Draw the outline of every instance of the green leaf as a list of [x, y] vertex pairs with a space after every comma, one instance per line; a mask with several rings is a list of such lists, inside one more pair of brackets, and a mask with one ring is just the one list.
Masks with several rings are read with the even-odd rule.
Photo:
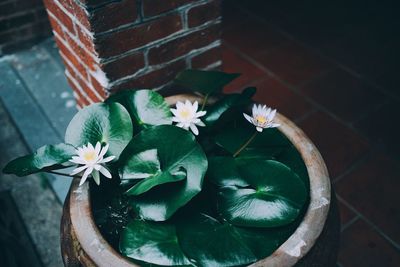
[[[207, 159], [203, 151], [191, 133], [181, 128], [169, 125], [162, 125], [143, 130], [137, 135], [132, 140], [122, 154], [118, 163], [121, 175], [121, 179], [124, 180], [136, 172], [132, 166], [137, 166], [137, 160], [134, 156], [146, 150], [156, 149], [161, 168], [159, 172], [166, 173], [172, 175], [176, 181], [172, 183], [162, 184], [162, 180], [158, 180], [159, 186], [153, 186], [157, 181], [151, 182], [153, 188], [145, 193], [138, 196], [131, 196], [131, 202], [134, 208], [142, 218], [150, 220], [163, 221], [172, 216], [179, 208], [183, 206], [201, 191], [204, 175], [207, 169]], [[183, 170], [186, 172], [186, 179], [182, 180]], [[132, 173], [127, 172], [132, 169]]]
[[176, 233], [176, 229], [174, 225], [163, 223], [158, 223], [139, 220], [135, 220], [130, 223], [127, 226], [122, 232], [119, 245], [121, 253], [126, 256], [137, 260], [164, 266], [187, 266], [192, 265], [188, 258], [185, 256], [180, 247]]
[[123, 106], [117, 103], [96, 103], [81, 109], [73, 118], [66, 129], [65, 141], [77, 147], [79, 147], [90, 143], [94, 146], [97, 142], [109, 144], [109, 149], [107, 154], [118, 157], [122, 151], [132, 138], [132, 123], [128, 112]]
[[209, 164], [207, 172], [207, 178], [214, 183], [219, 186], [233, 186], [231, 185], [243, 187], [249, 186], [249, 183], [242, 179], [241, 177], [234, 158], [232, 157], [225, 157], [219, 156], [221, 157], [209, 157]]
[[239, 234], [243, 240], [258, 259], [262, 259], [269, 256], [283, 243], [288, 239], [298, 226], [298, 223], [293, 223], [284, 227], [266, 228], [256, 228], [234, 227]]
[[234, 94], [224, 95], [219, 101], [214, 104], [207, 110], [207, 113], [204, 117], [204, 122], [208, 125], [210, 125], [217, 121], [222, 115], [228, 111], [233, 108], [237, 108], [246, 106], [250, 104], [252, 96], [255, 94], [257, 88], [251, 87], [245, 89], [242, 93], [238, 94]]
[[157, 153], [157, 149], [149, 149], [133, 155], [130, 155], [129, 164], [124, 165], [120, 170], [120, 176], [124, 179], [142, 179], [147, 178], [153, 176], [160, 171], [160, 164]]
[[64, 163], [70, 159], [76, 154], [75, 149], [72, 145], [62, 143], [54, 145], [47, 145], [40, 148], [34, 153], [29, 155], [17, 158], [10, 162], [4, 167], [3, 172], [9, 174], [14, 174], [18, 176], [25, 176], [30, 174], [39, 172], [46, 168], [49, 169], [58, 169], [64, 167], [58, 165]]
[[172, 116], [169, 106], [164, 99], [160, 94], [154, 91], [150, 90], [124, 90], [113, 95], [108, 98], [105, 102], [117, 102], [123, 105], [128, 111], [132, 119], [134, 127], [139, 129], [146, 128], [153, 125], [168, 125], [172, 124]]
[[241, 74], [233, 73], [227, 73], [216, 71], [210, 71], [196, 70], [190, 69], [192, 70], [185, 70], [181, 72], [176, 76], [175, 81], [177, 83], [192, 91], [201, 93], [205, 95], [216, 93], [222, 91], [223, 87], [239, 76]]
[[204, 214], [199, 214], [199, 215], [188, 218], [177, 223], [177, 231], [180, 244], [184, 253], [190, 258], [195, 260], [197, 265], [202, 266], [235, 266], [248, 264], [257, 260], [257, 258], [246, 243], [245, 244], [239, 233], [233, 226], [227, 223], [221, 224], [213, 218]]
[[[260, 133], [258, 133], [254, 139], [239, 155], [239, 157], [270, 157], [288, 147], [292, 146], [289, 140], [276, 128], [269, 128]], [[241, 118], [236, 121], [232, 121], [224, 127], [222, 129], [215, 137], [215, 143], [233, 155], [244, 143], [246, 143], [256, 130], [254, 126], [245, 120], [242, 114]]]
[[185, 172], [181, 172], [177, 174], [172, 174], [168, 172], [160, 172], [154, 175], [154, 176], [143, 179], [132, 187], [125, 193], [128, 195], [139, 195], [144, 193], [156, 186], [164, 184], [169, 183], [180, 181], [186, 179], [186, 174]]
[[274, 227], [286, 225], [294, 221], [299, 215], [303, 207], [307, 200], [307, 191], [305, 186], [301, 179], [289, 168], [285, 165], [276, 161], [271, 160], [261, 161], [242, 161], [238, 166], [240, 174], [244, 181], [251, 185], [247, 187], [240, 187], [240, 184], [220, 188], [218, 200], [218, 205], [219, 211], [223, 217], [233, 224], [238, 226], [257, 227]]

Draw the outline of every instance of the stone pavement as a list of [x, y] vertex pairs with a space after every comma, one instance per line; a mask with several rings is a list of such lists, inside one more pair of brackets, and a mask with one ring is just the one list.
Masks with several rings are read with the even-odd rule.
[[[30, 243], [26, 240], [30, 239], [34, 246], [40, 263], [44, 266], [53, 267], [62, 266], [59, 239], [59, 224], [62, 212], [62, 206], [52, 190], [48, 185], [44, 177], [40, 175], [31, 175], [27, 177], [18, 177], [11, 175], [5, 175], [0, 172], [0, 193], [7, 192], [10, 194], [14, 202], [29, 234], [29, 236], [18, 236], [18, 240], [25, 246]], [[9, 115], [5, 110], [3, 105], [0, 101], [0, 123], [1, 127], [0, 136], [0, 147], [1, 151], [0, 164], [1, 168], [10, 160], [16, 157], [29, 153], [28, 149]], [[23, 255], [15, 255], [18, 257], [30, 257], [29, 266], [38, 266], [31, 259], [35, 256]], [[4, 206], [1, 211], [4, 212]]]
[[[0, 164], [1, 169], [10, 159], [30, 153], [45, 144], [62, 142], [66, 126], [76, 111], [75, 102], [73, 96], [64, 76], [64, 70], [53, 40], [49, 39], [30, 49], [0, 59], [0, 147], [1, 151]], [[24, 223], [31, 241], [42, 265], [52, 267], [63, 266], [61, 257], [59, 241], [59, 227], [62, 211], [62, 205], [70, 184], [70, 179], [62, 176], [58, 177], [51, 175], [32, 175], [28, 177], [18, 177], [11, 175], [0, 174], [0, 192], [9, 192], [17, 207], [18, 212]]]

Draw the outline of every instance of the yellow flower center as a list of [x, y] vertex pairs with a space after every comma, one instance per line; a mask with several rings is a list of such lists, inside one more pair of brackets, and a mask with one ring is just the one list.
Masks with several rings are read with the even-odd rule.
[[86, 152], [83, 156], [83, 158], [87, 161], [93, 161], [95, 159], [96, 155], [95, 151], [88, 151], [90, 152]]
[[258, 114], [255, 118], [255, 120], [258, 122], [256, 123], [265, 124], [267, 121], [266, 117], [259, 115]]
[[180, 116], [185, 119], [188, 119], [190, 117], [191, 113], [188, 109], [184, 109], [180, 112]]

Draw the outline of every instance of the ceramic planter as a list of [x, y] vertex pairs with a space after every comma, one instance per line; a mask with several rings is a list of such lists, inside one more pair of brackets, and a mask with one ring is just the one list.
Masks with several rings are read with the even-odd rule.
[[[330, 182], [325, 164], [318, 150], [302, 131], [294, 124], [282, 115], [277, 113], [276, 122], [280, 124], [279, 130], [291, 141], [300, 153], [307, 168], [310, 182], [310, 202], [303, 220], [293, 234], [271, 255], [251, 265], [252, 266], [322, 266], [326, 267], [335, 266], [339, 240], [339, 223], [336, 203], [331, 190]], [[116, 266], [120, 267], [129, 266], [137, 266], [114, 250], [101, 235], [93, 219], [90, 197], [89, 182], [78, 188], [79, 180], [75, 179], [72, 184], [69, 195], [65, 202], [61, 228], [61, 242], [63, 259], [66, 266]], [[176, 95], [165, 98], [169, 104], [173, 104], [182, 99], [193, 99], [196, 97], [185, 95]]]

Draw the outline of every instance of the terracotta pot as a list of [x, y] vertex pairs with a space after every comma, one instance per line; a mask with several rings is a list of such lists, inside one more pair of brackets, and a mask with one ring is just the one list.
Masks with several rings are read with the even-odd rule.
[[[324, 267], [335, 266], [339, 240], [339, 219], [335, 199], [331, 197], [331, 187], [326, 166], [318, 150], [300, 129], [283, 115], [277, 113], [276, 122], [281, 124], [279, 129], [295, 146], [300, 153], [306, 165], [310, 181], [310, 204], [302, 222], [296, 230], [272, 255], [253, 264], [250, 266], [319, 266]], [[61, 228], [61, 243], [63, 259], [66, 266], [137, 266], [121, 255], [110, 246], [102, 236], [94, 222], [91, 207], [89, 189], [89, 183], [85, 183], [82, 187], [78, 187], [79, 182], [76, 178], [71, 186], [69, 195], [65, 202]], [[182, 99], [197, 99], [191, 95], [174, 95], [166, 98], [169, 104], [173, 104]]]

